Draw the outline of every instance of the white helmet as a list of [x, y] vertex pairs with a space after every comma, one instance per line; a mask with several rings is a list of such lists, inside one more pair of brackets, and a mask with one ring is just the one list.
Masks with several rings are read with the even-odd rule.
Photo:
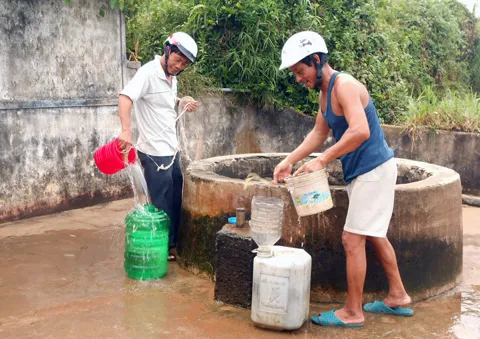
[[183, 32], [177, 32], [170, 35], [165, 41], [165, 45], [172, 45], [178, 48], [179, 51], [192, 62], [194, 62], [198, 52], [198, 48], [196, 43], [191, 36]]
[[318, 34], [314, 32], [308, 31], [304, 31], [295, 34], [288, 39], [284, 45], [282, 51], [282, 60], [281, 65], [279, 69], [281, 70], [285, 69], [294, 65], [300, 61], [304, 58], [314, 53], [321, 53], [328, 54], [327, 46], [323, 38]]

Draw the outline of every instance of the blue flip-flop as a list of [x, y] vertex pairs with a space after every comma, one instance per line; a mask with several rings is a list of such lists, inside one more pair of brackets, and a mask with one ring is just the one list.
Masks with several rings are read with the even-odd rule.
[[362, 327], [364, 323], [350, 324], [345, 323], [341, 320], [335, 315], [335, 310], [331, 310], [331, 311], [320, 314], [317, 316], [312, 316], [311, 318], [312, 322], [318, 325], [324, 326], [337, 327], [346, 327], [355, 328]]
[[375, 301], [372, 303], [368, 303], [364, 305], [363, 309], [367, 312], [382, 314], [386, 314], [399, 316], [403, 316], [408, 317], [413, 316], [414, 312], [413, 309], [408, 308], [396, 307], [390, 307], [386, 305], [383, 301]]

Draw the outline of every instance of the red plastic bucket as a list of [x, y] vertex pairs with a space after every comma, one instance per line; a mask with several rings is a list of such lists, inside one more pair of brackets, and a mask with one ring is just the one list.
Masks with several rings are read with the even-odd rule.
[[[102, 146], [95, 151], [94, 155], [94, 159], [97, 166], [100, 171], [105, 174], [109, 175], [114, 174], [126, 167], [124, 160], [123, 161], [124, 156], [118, 142], [118, 138]], [[136, 152], [132, 146], [128, 154], [128, 163], [135, 163], [136, 159]]]

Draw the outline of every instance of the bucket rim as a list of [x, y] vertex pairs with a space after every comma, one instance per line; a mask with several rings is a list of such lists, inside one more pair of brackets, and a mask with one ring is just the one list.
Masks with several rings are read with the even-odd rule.
[[321, 174], [323, 174], [324, 175], [319, 178], [328, 178], [329, 174], [326, 170], [326, 168], [324, 168], [313, 172], [300, 174], [297, 176], [291, 176], [284, 178], [285, 184], [289, 185], [294, 184], [301, 183], [310, 179], [316, 177]]

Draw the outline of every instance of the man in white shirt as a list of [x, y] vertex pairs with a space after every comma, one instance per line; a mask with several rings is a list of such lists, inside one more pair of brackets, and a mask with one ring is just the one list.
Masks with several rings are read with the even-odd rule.
[[[132, 139], [130, 126], [132, 105], [135, 105], [136, 116], [139, 135], [136, 145], [140, 161], [144, 169], [144, 173], [150, 195], [153, 205], [167, 214], [170, 220], [169, 249], [176, 247], [177, 236], [181, 210], [183, 180], [178, 151], [178, 141], [176, 133], [176, 123], [177, 113], [175, 109], [176, 105], [182, 105], [178, 109], [179, 113], [185, 109], [190, 112], [196, 109], [198, 102], [189, 97], [184, 97], [181, 101], [177, 97], [177, 76], [183, 71], [188, 64], [194, 62], [198, 49], [196, 43], [187, 33], [178, 32], [169, 36], [164, 43], [164, 53], [161, 57], [157, 55], [155, 59], [142, 66], [120, 94], [119, 99], [119, 113], [122, 129], [119, 139], [122, 148], [131, 147]], [[175, 260], [175, 256], [169, 250], [169, 260]]]

